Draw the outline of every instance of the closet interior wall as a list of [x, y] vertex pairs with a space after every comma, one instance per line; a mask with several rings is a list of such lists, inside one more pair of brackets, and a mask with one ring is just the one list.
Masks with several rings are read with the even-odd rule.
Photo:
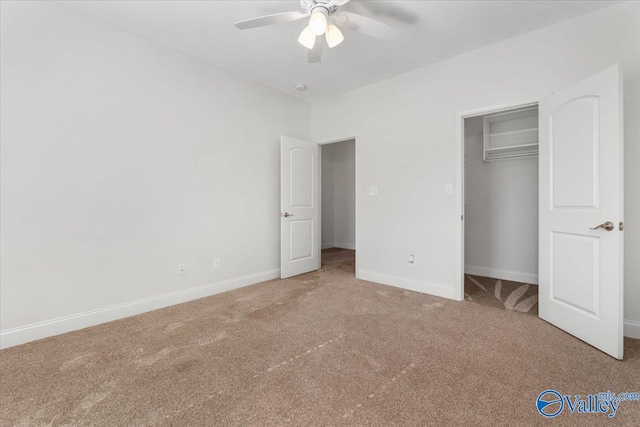
[[538, 156], [514, 157], [488, 161], [483, 160], [484, 150], [484, 116], [465, 119], [465, 273], [469, 274], [534, 284], [538, 284]]
[[355, 250], [355, 140], [349, 140], [321, 146], [322, 165], [322, 207], [321, 236], [323, 249], [335, 247], [346, 249]]

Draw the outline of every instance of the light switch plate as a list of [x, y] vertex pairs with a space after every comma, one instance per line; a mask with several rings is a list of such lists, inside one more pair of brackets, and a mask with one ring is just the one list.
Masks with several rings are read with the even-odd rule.
[[378, 187], [376, 186], [370, 186], [369, 191], [369, 195], [372, 196], [377, 196], [378, 194]]
[[453, 195], [453, 184], [451, 183], [447, 183], [445, 186], [445, 194], [448, 195]]

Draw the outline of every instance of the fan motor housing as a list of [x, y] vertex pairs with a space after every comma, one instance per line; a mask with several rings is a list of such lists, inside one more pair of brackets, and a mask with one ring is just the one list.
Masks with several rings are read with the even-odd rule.
[[306, 12], [310, 11], [316, 7], [324, 7], [328, 12], [330, 14], [334, 12], [338, 9], [338, 6], [332, 6], [328, 8], [325, 6], [328, 2], [328, 0], [300, 0], [300, 5], [302, 9]]

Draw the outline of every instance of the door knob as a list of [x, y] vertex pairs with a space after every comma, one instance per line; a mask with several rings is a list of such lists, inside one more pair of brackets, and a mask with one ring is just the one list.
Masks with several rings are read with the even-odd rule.
[[282, 215], [285, 217], [295, 216], [292, 214], [290, 214], [286, 212]]
[[589, 229], [594, 230], [599, 229], [601, 228], [607, 231], [612, 231], [614, 228], [614, 224], [610, 221], [608, 221], [604, 223], [592, 228]]

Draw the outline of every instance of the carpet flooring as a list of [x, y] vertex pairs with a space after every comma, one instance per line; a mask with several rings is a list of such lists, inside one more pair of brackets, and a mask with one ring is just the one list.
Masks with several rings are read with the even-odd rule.
[[477, 304], [483, 305], [526, 313], [537, 316], [538, 312], [538, 287], [534, 285], [479, 276], [465, 275], [465, 300]]
[[625, 340], [625, 361], [615, 360], [528, 313], [482, 304], [477, 297], [458, 302], [354, 279], [354, 252], [343, 250], [324, 250], [322, 270], [285, 280], [276, 280], [0, 351], [0, 421], [2, 425], [188, 426], [343, 425], [533, 426], [538, 425], [639, 425], [640, 402], [622, 402], [614, 419], [601, 414], [571, 414], [566, 410], [553, 420], [544, 419], [536, 410], [536, 397], [544, 390], [553, 388], [564, 394], [586, 395], [603, 391], [628, 392], [640, 390], [640, 340]]

